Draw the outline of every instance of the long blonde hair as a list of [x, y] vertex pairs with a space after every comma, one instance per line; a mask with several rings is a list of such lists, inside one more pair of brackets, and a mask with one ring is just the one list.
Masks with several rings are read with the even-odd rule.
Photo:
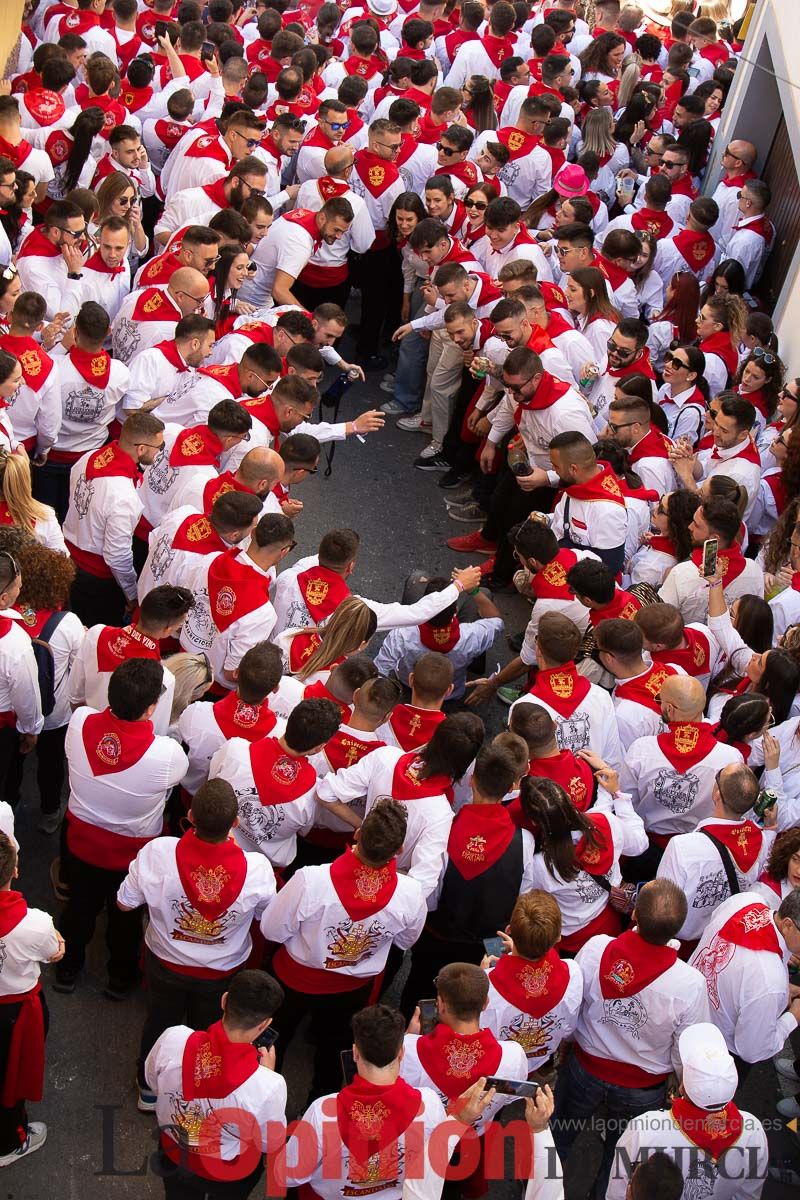
[[613, 135], [614, 122], [611, 108], [603, 107], [591, 109], [587, 114], [582, 127], [582, 136], [583, 150], [592, 151], [600, 156], [613, 154], [618, 144]]
[[0, 499], [4, 500], [15, 525], [19, 526], [27, 531], [31, 531], [38, 520], [47, 520], [53, 516], [53, 510], [35, 500], [32, 495], [30, 465], [26, 455], [8, 452], [0, 447]]
[[201, 698], [213, 683], [213, 676], [208, 660], [204, 654], [194, 654], [179, 652], [163, 660], [163, 666], [169, 669], [175, 678], [175, 682], [170, 720], [170, 724], [175, 724], [190, 703]]
[[320, 627], [310, 627], [296, 632], [316, 634], [322, 639], [320, 645], [295, 674], [299, 680], [304, 681], [317, 672], [327, 669], [339, 659], [360, 649], [375, 633], [377, 626], [377, 618], [374, 612], [363, 600], [351, 595], [340, 603], [326, 624]]
[[[98, 210], [95, 221], [99, 224], [102, 220], [111, 215], [111, 204], [131, 188], [136, 195], [135, 186], [130, 178], [122, 172], [116, 171], [108, 175], [101, 183], [96, 194], [98, 202]], [[130, 225], [129, 214], [124, 220]]]

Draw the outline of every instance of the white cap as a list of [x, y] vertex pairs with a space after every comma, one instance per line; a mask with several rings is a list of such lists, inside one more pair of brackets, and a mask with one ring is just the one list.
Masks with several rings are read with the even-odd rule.
[[367, 0], [367, 6], [371, 12], [380, 17], [388, 17], [397, 11], [397, 0]]
[[738, 1076], [734, 1061], [728, 1050], [721, 1032], [715, 1025], [706, 1022], [694, 1025], [684, 1030], [679, 1039], [679, 1051], [683, 1067], [683, 1086], [689, 1099], [700, 1108], [717, 1108], [725, 1105], [731, 1100], [738, 1086]]

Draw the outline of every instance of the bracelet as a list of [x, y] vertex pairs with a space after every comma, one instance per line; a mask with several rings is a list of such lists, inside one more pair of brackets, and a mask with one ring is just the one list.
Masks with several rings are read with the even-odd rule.
[[468, 594], [472, 596], [474, 596], [478, 594], [480, 590], [480, 585], [477, 585], [474, 589], [470, 590]]
[[720, 579], [713, 582], [708, 583], [708, 588], [711, 589], [713, 588], [722, 587], [724, 581]]

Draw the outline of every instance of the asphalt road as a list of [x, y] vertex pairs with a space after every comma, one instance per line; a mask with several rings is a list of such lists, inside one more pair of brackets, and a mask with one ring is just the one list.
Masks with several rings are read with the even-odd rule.
[[[0, 1200], [35, 1200], [56, 1194], [63, 1200], [149, 1200], [164, 1194], [147, 1161], [155, 1145], [155, 1120], [136, 1111], [135, 1062], [143, 1011], [141, 995], [120, 1004], [104, 999], [104, 922], [100, 924], [85, 971], [73, 996], [58, 995], [49, 985], [52, 968], [43, 973], [51, 1015], [45, 1100], [31, 1108], [31, 1116], [48, 1123], [48, 1141], [42, 1150], [5, 1171], [0, 1178]], [[332, 479], [326, 480], [321, 472], [294, 493], [306, 506], [297, 523], [298, 555], [313, 553], [320, 536], [331, 527], [351, 526], [359, 531], [363, 543], [352, 590], [383, 601], [400, 598], [404, 576], [417, 567], [445, 574], [467, 560], [445, 549], [445, 537], [471, 528], [448, 521], [437, 475], [411, 469], [411, 461], [425, 443], [421, 436], [394, 429], [394, 418], [382, 434], [371, 436], [364, 446], [354, 439], [337, 449]], [[38, 804], [35, 786], [29, 777], [16, 821], [21, 850], [19, 884], [30, 903], [56, 914], [58, 910], [49, 882], [49, 864], [58, 851], [58, 839], [37, 833]], [[741, 1097], [743, 1107], [776, 1122], [770, 1137], [774, 1160], [792, 1161], [800, 1172], [800, 1145], [773, 1110], [780, 1088], [769, 1064], [754, 1071]], [[586, 1171], [598, 1157], [598, 1142], [589, 1134], [577, 1141], [568, 1173], [568, 1200], [587, 1196]], [[308, 1081], [308, 1048], [299, 1037], [286, 1060], [290, 1112], [296, 1109]], [[386, 398], [378, 389], [379, 376], [349, 391], [342, 414], [351, 417]], [[523, 627], [527, 606], [518, 596], [498, 598], [511, 633]], [[508, 1182], [492, 1186], [491, 1200], [511, 1200], [520, 1193], [510, 1170]], [[796, 1190], [769, 1181], [763, 1193], [770, 1200], [796, 1197]], [[495, 703], [485, 715], [490, 733], [502, 727], [505, 710]], [[499, 640], [490, 660], [508, 661], [509, 651]]]

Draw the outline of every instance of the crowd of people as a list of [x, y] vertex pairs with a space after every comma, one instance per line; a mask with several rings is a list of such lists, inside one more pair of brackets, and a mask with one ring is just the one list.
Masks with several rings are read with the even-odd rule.
[[[760, 1198], [770, 1173], [798, 1183], [792, 1162], [771, 1162], [763, 1118], [738, 1108], [737, 1093], [754, 1066], [773, 1061], [787, 1093], [776, 1108], [788, 1122], [800, 1113], [800, 379], [788, 377], [765, 299], [775, 238], [762, 147], [736, 137], [725, 114], [747, 30], [727, 0], [354, 0], [354, 5], [285, 0], [27, 0], [15, 69], [0, 90], [0, 1169], [44, 1147], [48, 1129], [27, 1110], [46, 1093], [47, 990], [80, 1006], [86, 954], [104, 913], [108, 1001], [122, 1004], [141, 988], [146, 1011], [135, 1065], [138, 1109], [159, 1124], [154, 1164], [168, 1200], [243, 1200], [258, 1188], [325, 1200], [379, 1194], [390, 1200], [476, 1199], [516, 1178], [534, 1200], [576, 1195], [620, 1200]], [[455, 529], [445, 546], [470, 564], [441, 574], [396, 569], [395, 602], [354, 593], [360, 557], [393, 549], [391, 528], [367, 549], [331, 508], [311, 544], [302, 487], [339, 440], [379, 438], [387, 420], [425, 439], [385, 486], [402, 488], [406, 465], [432, 473]], [[52, 860], [53, 913], [28, 906], [15, 821], [26, 765]], [[291, 1076], [286, 1054], [303, 1025], [312, 1063], [307, 1087]], [[341, 397], [359, 380], [380, 398], [372, 408], [339, 421]], [[352, 495], [367, 495], [356, 452], [338, 466]], [[489, 673], [486, 654], [505, 636], [513, 657]], [[594, 1163], [577, 1162], [588, 1131], [603, 1144]], [[501, 1135], [514, 1129], [514, 1169], [504, 1165]], [[504, 620], [504, 593], [526, 619]]]

